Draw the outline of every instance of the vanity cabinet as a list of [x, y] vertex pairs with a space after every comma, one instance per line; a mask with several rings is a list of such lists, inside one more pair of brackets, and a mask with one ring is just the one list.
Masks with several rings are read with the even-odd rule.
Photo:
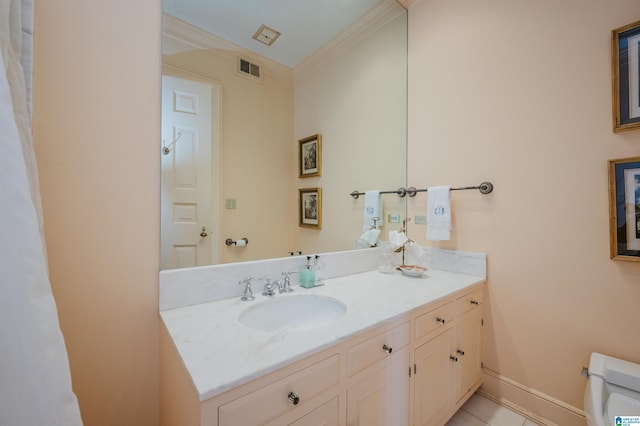
[[353, 378], [349, 382], [354, 384], [349, 386], [346, 392], [347, 418], [346, 425], [355, 426], [383, 426], [387, 425], [404, 426], [409, 424], [409, 376], [407, 372], [407, 367], [410, 362], [410, 355], [408, 347], [410, 343], [410, 322], [405, 323], [379, 334], [349, 348], [347, 352], [348, 356], [347, 369], [348, 375]]
[[451, 416], [475, 391], [481, 383], [482, 365], [483, 289], [463, 296], [437, 309], [418, 316], [416, 320], [416, 337], [418, 341], [414, 354], [414, 362], [413, 366], [414, 380], [413, 400], [414, 406], [414, 426], [426, 426], [444, 424]]
[[476, 390], [482, 374], [483, 334], [483, 310], [481, 306], [483, 302], [483, 291], [477, 291], [457, 301], [458, 309], [458, 315], [456, 327], [456, 344], [454, 358], [456, 368], [455, 381], [455, 401], [458, 402]]
[[[416, 309], [269, 373], [203, 401], [187, 399], [185, 389], [174, 389], [172, 397], [162, 400], [172, 420], [160, 422], [165, 426], [248, 426], [252, 425], [339, 426], [439, 426], [445, 423], [480, 385], [482, 369], [482, 324], [484, 283], [479, 283]], [[199, 407], [199, 414], [193, 415], [193, 406]], [[179, 356], [175, 368], [179, 368]]]
[[300, 418], [287, 425], [288, 426], [339, 426], [339, 400], [337, 396]]
[[[291, 411], [299, 405], [301, 406], [326, 391], [337, 386], [339, 382], [339, 356], [336, 354], [326, 359], [300, 370], [244, 396], [219, 406], [219, 426], [227, 426], [261, 424], [268, 423]], [[325, 414], [325, 409], [320, 411]]]

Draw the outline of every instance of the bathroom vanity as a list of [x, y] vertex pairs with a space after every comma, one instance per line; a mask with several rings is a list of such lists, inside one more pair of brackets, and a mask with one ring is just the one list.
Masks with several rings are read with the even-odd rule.
[[422, 278], [371, 271], [327, 279], [324, 286], [307, 290], [296, 286], [293, 293], [275, 295], [273, 299], [305, 295], [334, 298], [347, 306], [344, 315], [320, 327], [294, 331], [281, 330], [261, 331], [245, 326], [238, 319], [244, 310], [269, 298], [260, 294], [261, 284], [255, 286], [256, 300], [246, 303], [237, 297], [162, 310], [161, 366], [162, 372], [161, 399], [162, 425], [205, 425], [210, 426], [262, 424], [267, 425], [443, 425], [480, 385], [482, 369], [482, 337], [485, 278], [430, 268]]

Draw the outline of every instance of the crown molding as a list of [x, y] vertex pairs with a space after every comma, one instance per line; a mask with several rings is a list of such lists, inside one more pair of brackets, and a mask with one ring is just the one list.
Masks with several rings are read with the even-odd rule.
[[405, 11], [405, 3], [410, 4], [413, 0], [397, 0], [397, 2], [386, 2], [376, 7], [309, 57], [304, 60], [298, 65], [293, 70], [277, 62], [243, 48], [223, 38], [216, 36], [171, 15], [163, 13], [163, 40], [172, 41], [174, 49], [177, 43], [186, 50], [193, 48], [209, 50], [214, 54], [234, 62], [240, 57], [260, 65], [265, 74], [290, 84], [303, 80], [307, 76], [350, 49], [386, 25]]
[[[196, 48], [207, 50], [213, 54], [235, 63], [240, 58], [247, 60], [260, 66], [264, 74], [289, 84], [293, 84], [293, 73], [291, 69], [277, 62], [239, 46], [227, 40], [212, 34], [175, 17], [169, 14], [163, 13], [163, 21], [162, 30], [163, 41], [172, 41], [184, 47], [185, 50]], [[163, 54], [172, 53], [176, 52], [166, 52], [163, 47]], [[163, 46], [168, 44], [163, 42]]]
[[355, 23], [326, 44], [312, 55], [304, 60], [294, 68], [294, 81], [297, 83], [313, 72], [355, 46], [371, 35], [379, 30], [406, 11], [403, 5], [399, 2], [386, 2], [374, 8]]

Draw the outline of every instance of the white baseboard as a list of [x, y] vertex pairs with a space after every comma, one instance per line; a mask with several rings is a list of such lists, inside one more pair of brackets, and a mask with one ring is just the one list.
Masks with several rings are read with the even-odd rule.
[[503, 376], [492, 370], [485, 368], [483, 372], [483, 383], [477, 393], [526, 417], [536, 423], [546, 426], [586, 426], [586, 419], [583, 411], [543, 393], [523, 385]]

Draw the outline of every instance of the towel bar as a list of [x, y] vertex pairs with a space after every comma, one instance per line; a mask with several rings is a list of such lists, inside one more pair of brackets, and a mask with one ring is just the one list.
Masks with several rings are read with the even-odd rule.
[[[401, 198], [406, 196], [413, 197], [419, 192], [427, 192], [429, 189], [416, 189], [415, 187], [403, 188], [401, 187], [394, 191], [381, 191], [380, 194], [396, 194]], [[451, 188], [451, 190], [463, 190], [478, 189], [480, 193], [484, 194], [488, 194], [492, 192], [494, 187], [491, 182], [485, 181], [477, 186], [455, 187]], [[364, 195], [365, 193], [357, 191], [353, 191], [350, 195], [355, 199], [358, 199], [360, 195]]]
[[[494, 187], [491, 182], [483, 182], [476, 186], [456, 187], [452, 187], [451, 190], [467, 190], [478, 189], [480, 193], [484, 194], [488, 194], [492, 192]], [[406, 195], [410, 197], [414, 197], [418, 192], [427, 192], [429, 189], [419, 189], [419, 190], [414, 187], [410, 187], [406, 189]]]

